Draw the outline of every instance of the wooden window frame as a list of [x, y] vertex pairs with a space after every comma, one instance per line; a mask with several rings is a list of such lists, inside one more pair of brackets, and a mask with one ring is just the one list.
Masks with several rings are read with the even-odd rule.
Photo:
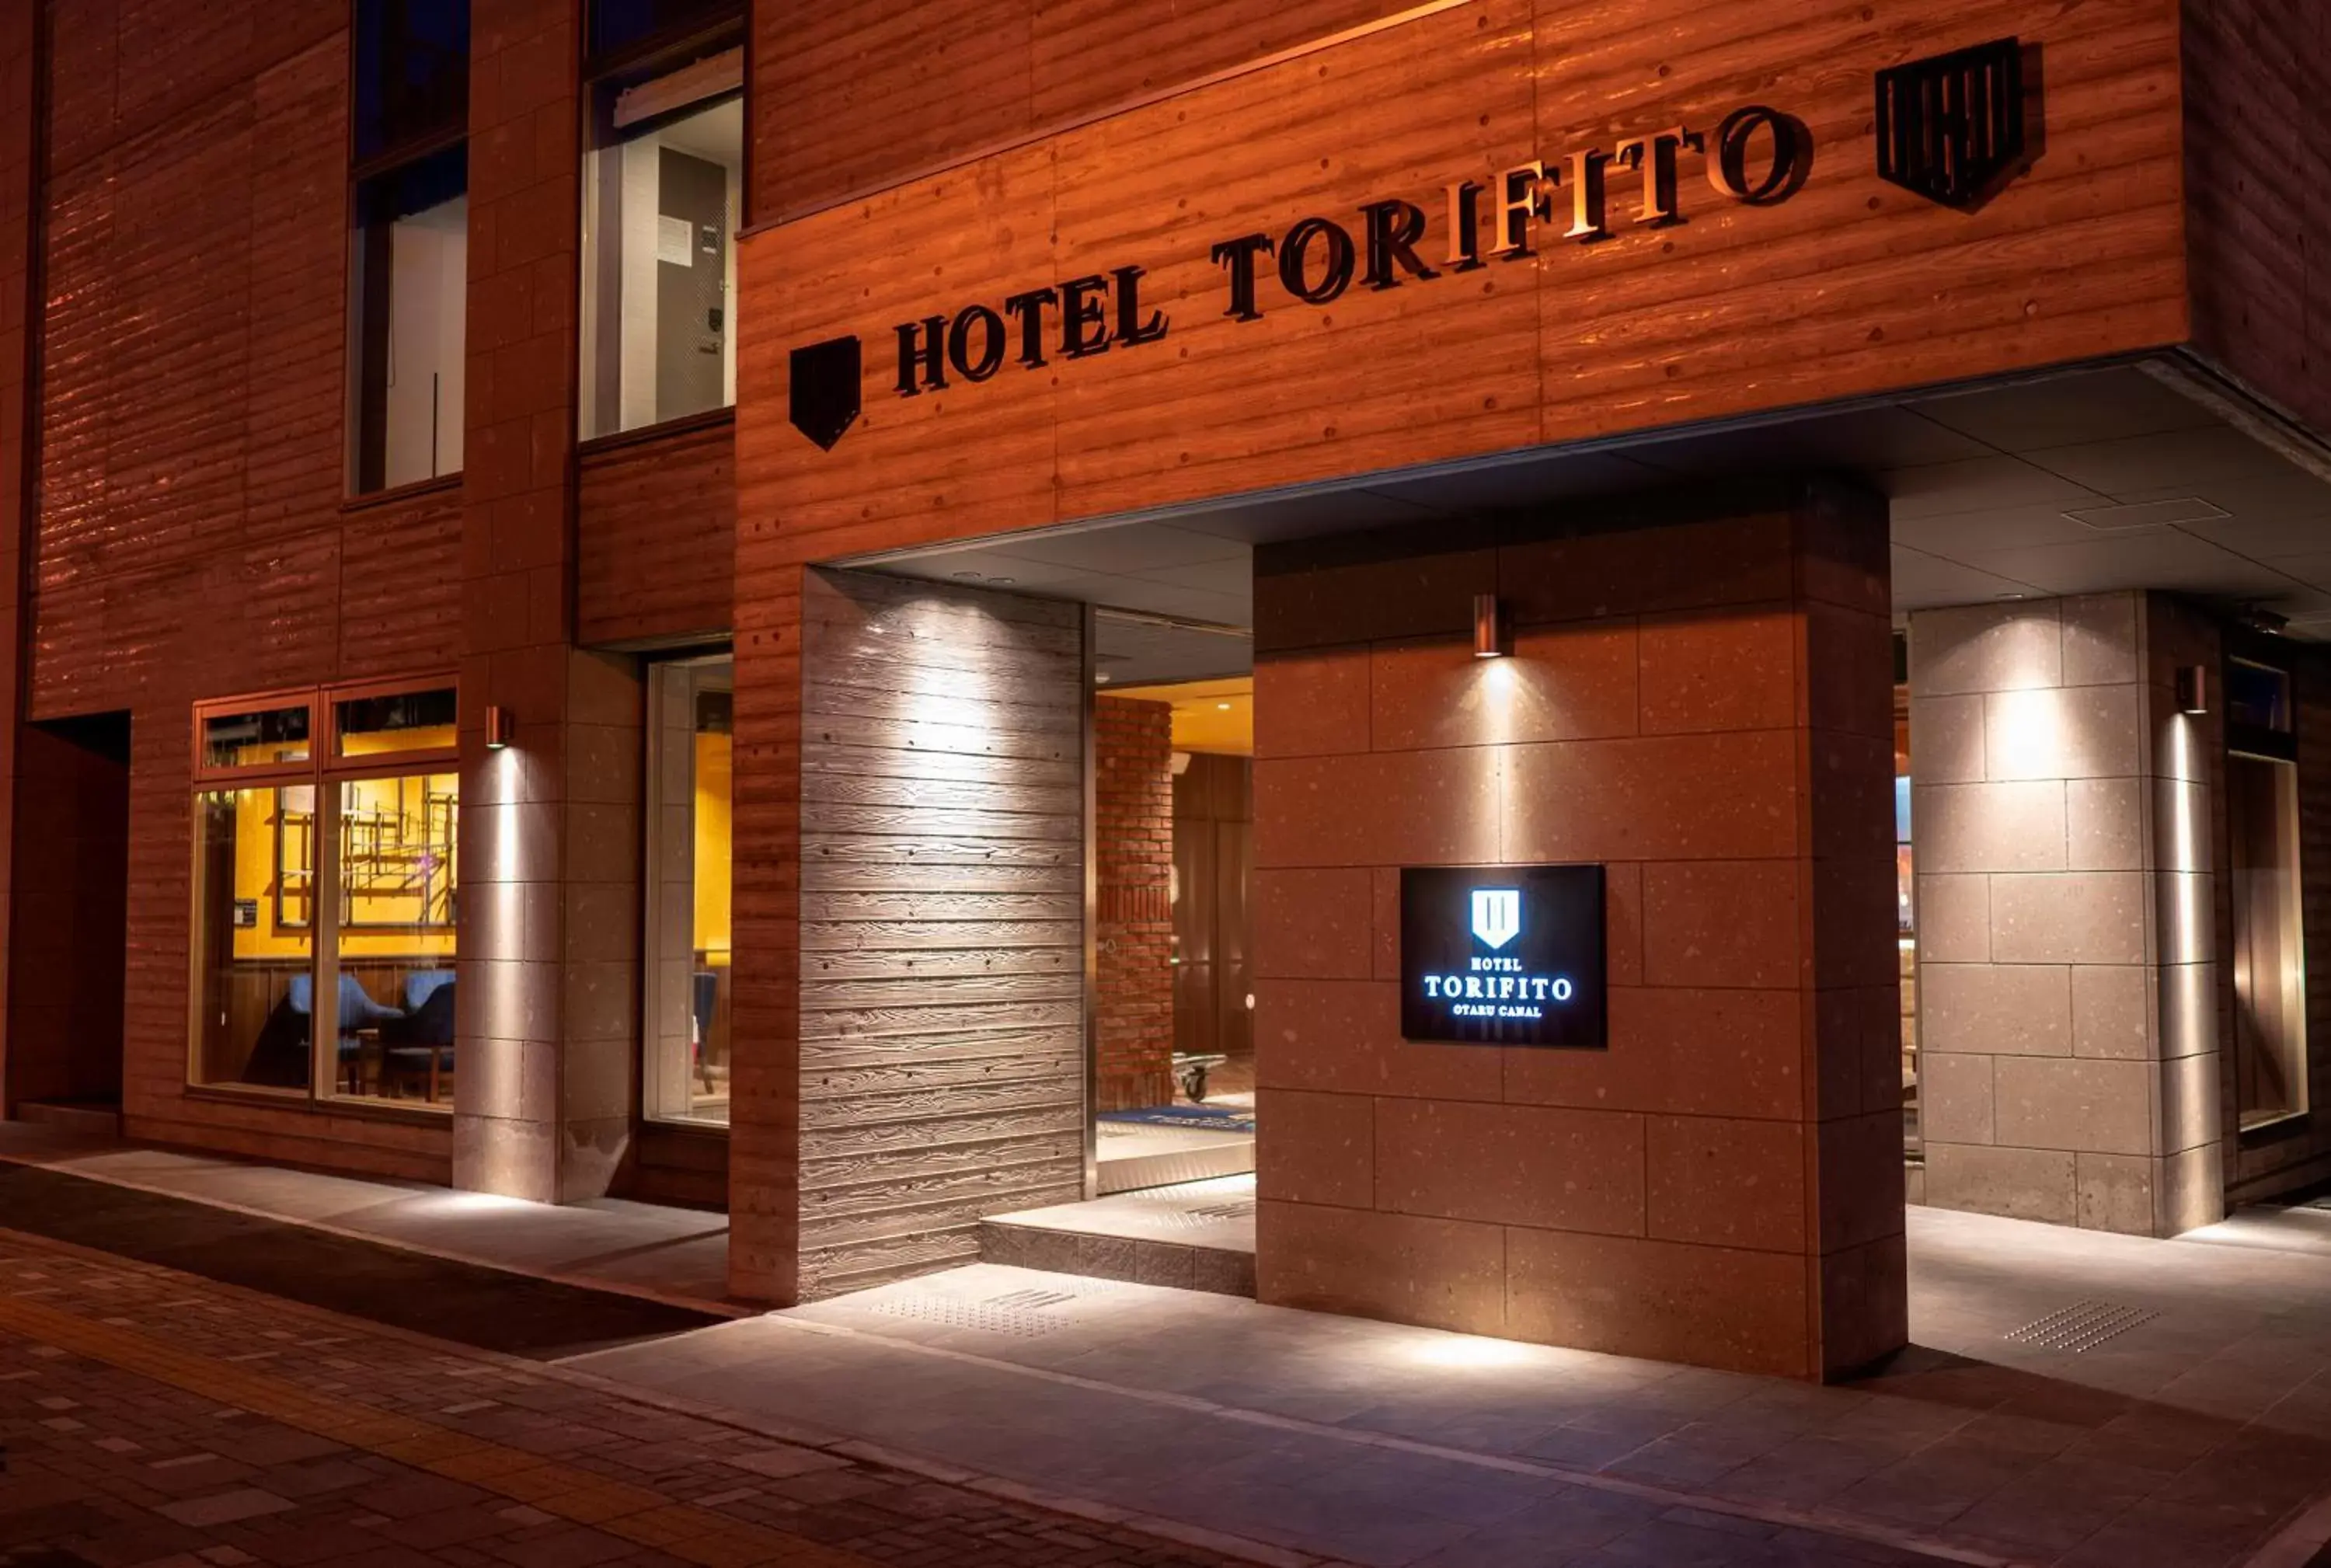
[[[188, 799], [225, 792], [311, 785], [315, 793], [314, 844], [308, 965], [311, 984], [309, 1072], [305, 1089], [250, 1084], [199, 1082], [195, 1077], [196, 1047], [201, 1037], [205, 955], [200, 937], [204, 889], [197, 863], [189, 878], [186, 1064], [186, 1089], [194, 1096], [444, 1126], [452, 1106], [385, 1102], [340, 1093], [338, 1087], [340, 854], [340, 787], [345, 782], [460, 772], [460, 746], [371, 753], [350, 758], [338, 757], [338, 705], [342, 701], [443, 689], [454, 691], [457, 738], [462, 712], [459, 672], [441, 671], [202, 699], [192, 705], [192, 765]], [[309, 711], [309, 758], [304, 761], [222, 767], [205, 763], [205, 725], [211, 716], [303, 707]], [[199, 834], [189, 833], [189, 852], [198, 864], [204, 850]]]

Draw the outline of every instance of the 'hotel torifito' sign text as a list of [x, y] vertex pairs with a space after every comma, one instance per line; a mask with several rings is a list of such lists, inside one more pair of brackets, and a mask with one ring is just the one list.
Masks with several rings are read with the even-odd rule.
[[[1380, 292], [1528, 258], [1549, 238], [1591, 247], [1622, 233], [1675, 226], [1696, 201], [1763, 207], [1784, 202], [1803, 186], [1812, 166], [1812, 136], [1794, 115], [1751, 103], [1700, 126], [1649, 127], [1605, 146], [1574, 147], [1514, 165], [1486, 183], [1458, 179], [1423, 203], [1393, 195], [1335, 215], [1305, 215], [1281, 232], [1258, 231], [1213, 242], [1208, 255], [1222, 275], [1223, 314], [1243, 323], [1287, 303], [1325, 308], [1356, 286]], [[1011, 364], [1028, 370], [1156, 343], [1170, 333], [1169, 317], [1142, 301], [1143, 266], [1124, 264], [895, 325], [895, 393], [901, 398], [989, 381]], [[2022, 166], [2026, 107], [2021, 44], [2012, 37], [1880, 71], [1876, 83], [1879, 175], [1941, 204], [1971, 208]], [[821, 448], [831, 449], [861, 412], [861, 341], [852, 334], [792, 349], [788, 394], [792, 423]]]
[[1403, 868], [1401, 887], [1402, 1033], [1407, 1041], [1602, 1047], [1607, 1037], [1604, 950], [1604, 871], [1600, 865]]

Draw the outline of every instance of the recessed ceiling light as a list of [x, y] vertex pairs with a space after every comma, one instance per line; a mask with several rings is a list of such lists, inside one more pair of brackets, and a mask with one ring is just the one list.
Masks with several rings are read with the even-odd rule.
[[1228, 711], [1232, 708], [1232, 704], [1228, 701], [1220, 701], [1216, 706], [1219, 710], [1224, 711]]
[[950, 575], [955, 578], [976, 581], [981, 579], [981, 574], [969, 570], [958, 570]]
[[999, 585], [1008, 585], [1013, 584], [1015, 579], [1009, 576], [995, 576], [986, 579], [991, 584]]
[[1096, 671], [1094, 678], [1096, 684], [1106, 684], [1112, 679], [1108, 671]]

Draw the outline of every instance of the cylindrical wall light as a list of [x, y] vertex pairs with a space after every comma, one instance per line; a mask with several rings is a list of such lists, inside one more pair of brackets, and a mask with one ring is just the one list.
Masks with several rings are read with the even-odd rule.
[[1498, 598], [1493, 594], [1478, 594], [1473, 598], [1474, 653], [1477, 658], [1495, 658], [1505, 656], [1504, 628]]
[[2175, 678], [2175, 696], [2179, 709], [2183, 714], [2197, 716], [2208, 713], [2208, 688], [2206, 666], [2192, 665], [2178, 668]]
[[514, 736], [515, 726], [514, 716], [509, 708], [499, 705], [490, 705], [486, 708], [485, 729], [485, 745], [489, 750], [500, 750], [510, 745]]

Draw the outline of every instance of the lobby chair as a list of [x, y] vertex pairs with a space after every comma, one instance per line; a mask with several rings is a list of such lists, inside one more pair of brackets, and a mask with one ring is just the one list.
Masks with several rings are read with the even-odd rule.
[[[243, 1073], [243, 1082], [271, 1087], [305, 1088], [308, 1082], [313, 1006], [313, 977], [303, 972], [290, 978], [286, 993], [263, 1025]], [[338, 982], [338, 1060], [345, 1074], [359, 1052], [358, 1031], [381, 1026], [404, 1018], [400, 1010], [377, 1003], [353, 975], [342, 974]]]
[[440, 1097], [442, 1081], [452, 1075], [454, 1065], [456, 988], [454, 969], [435, 969], [411, 973], [404, 981], [404, 1012], [397, 1021], [383, 1027], [384, 1062], [388, 1071], [401, 1080], [423, 1081], [427, 1099], [433, 1104]]

